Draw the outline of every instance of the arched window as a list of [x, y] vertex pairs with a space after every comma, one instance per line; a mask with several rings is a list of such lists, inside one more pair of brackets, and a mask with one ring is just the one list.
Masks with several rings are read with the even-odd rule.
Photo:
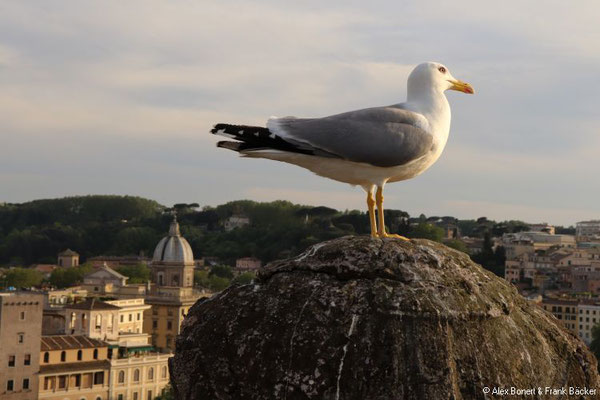
[[154, 378], [154, 371], [153, 367], [150, 367], [148, 370], [148, 380], [153, 380]]
[[44, 363], [48, 363], [49, 361], [49, 354], [50, 353], [46, 352], [44, 354], [43, 361], [44, 359]]
[[163, 379], [166, 379], [167, 377], [167, 367], [165, 366], [162, 367], [162, 372], [161, 374]]
[[179, 286], [179, 276], [178, 274], [174, 274], [172, 277], [172, 286]]
[[125, 379], [125, 373], [124, 371], [120, 371], [118, 375], [118, 383], [124, 383]]
[[95, 320], [95, 328], [97, 329], [101, 329], [102, 319], [102, 318], [101, 314], [97, 314]]
[[93, 353], [93, 357], [94, 359], [98, 359], [98, 349], [94, 349]]
[[158, 284], [161, 286], [165, 285], [164, 284], [163, 276], [164, 276], [162, 272], [160, 272], [157, 274], [158, 278]]
[[67, 352], [63, 351], [61, 353], [61, 362], [65, 362], [66, 360], [66, 353]]
[[135, 382], [139, 382], [140, 378], [140, 373], [139, 369], [135, 369], [133, 377], [133, 381]]
[[82, 350], [78, 350], [77, 355], [77, 360], [82, 360]]
[[87, 318], [86, 314], [82, 313], [81, 318], [81, 327], [82, 329], [86, 329], [87, 327]]

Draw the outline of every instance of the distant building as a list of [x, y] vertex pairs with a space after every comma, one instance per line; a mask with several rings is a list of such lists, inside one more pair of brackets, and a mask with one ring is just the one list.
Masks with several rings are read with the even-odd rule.
[[44, 279], [48, 279], [52, 273], [57, 267], [56, 265], [50, 264], [37, 264], [33, 266], [33, 270], [34, 269], [39, 272], [43, 275]]
[[155, 249], [151, 266], [152, 284], [151, 291], [146, 296], [146, 303], [152, 306], [151, 310], [146, 310], [144, 317], [144, 332], [152, 335], [152, 345], [162, 351], [172, 351], [175, 347], [175, 337], [179, 334], [181, 324], [189, 309], [201, 295], [193, 289], [195, 264], [192, 250], [186, 239], [181, 235], [178, 222], [175, 218], [170, 226], [168, 234], [160, 240]]
[[39, 389], [39, 399], [50, 400], [77, 400], [81, 399], [102, 400], [109, 400], [109, 381], [110, 363], [108, 359], [108, 343], [80, 335], [61, 335], [56, 336], [42, 336], [41, 341], [41, 349], [37, 349], [40, 358]]
[[245, 258], [240, 258], [236, 260], [236, 270], [239, 272], [257, 272], [262, 265], [262, 261], [257, 258], [253, 257], [243, 257]]
[[4, 400], [32, 400], [38, 398], [38, 374], [40, 362], [39, 355], [42, 327], [43, 295], [23, 292], [0, 293], [0, 398]]
[[148, 354], [140, 355], [133, 357], [126, 357], [111, 360], [110, 385], [110, 399], [119, 400], [142, 400], [153, 399], [157, 396], [164, 393], [165, 389], [169, 382], [168, 365], [168, 360], [173, 354], [149, 353]]
[[592, 238], [600, 236], [600, 220], [592, 220], [588, 221], [581, 221], [576, 223], [576, 236], [578, 241], [583, 241], [588, 240]]
[[555, 235], [555, 228], [554, 226], [544, 222], [545, 223], [533, 224], [529, 225], [529, 230], [533, 232], [540, 232], [547, 233], [551, 235]]
[[91, 293], [102, 294], [118, 293], [122, 287], [126, 286], [127, 284], [128, 277], [121, 274], [111, 268], [105, 263], [103, 265], [86, 275], [83, 280], [82, 289], [86, 290]]
[[141, 256], [96, 256], [88, 259], [88, 261], [94, 268], [100, 267], [106, 264], [109, 268], [118, 268], [122, 266], [134, 266], [140, 264], [148, 265], [150, 261], [149, 257]]
[[65, 306], [65, 333], [73, 335], [84, 335], [89, 337], [107, 341], [118, 341], [118, 318], [120, 307], [92, 298], [88, 298], [82, 302], [74, 304], [69, 304]]
[[66, 249], [68, 250], [63, 251], [58, 254], [58, 266], [65, 267], [74, 267], [79, 266], [79, 254], [71, 249]]
[[227, 218], [224, 222], [224, 228], [226, 231], [230, 231], [235, 229], [237, 228], [241, 228], [250, 224], [250, 220], [249, 217], [239, 214], [235, 214]]

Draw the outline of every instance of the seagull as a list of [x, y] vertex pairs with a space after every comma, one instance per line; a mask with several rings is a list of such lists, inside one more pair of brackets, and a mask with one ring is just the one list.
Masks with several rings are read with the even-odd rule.
[[454, 90], [473, 95], [474, 91], [469, 84], [454, 78], [446, 66], [436, 62], [424, 62], [415, 67], [407, 79], [407, 102], [386, 106], [362, 109], [320, 118], [270, 117], [265, 127], [218, 123], [210, 133], [227, 137], [235, 141], [219, 141], [216, 146], [236, 151], [244, 157], [269, 159], [293, 164], [307, 169], [320, 176], [353, 185], [360, 185], [366, 192], [371, 232], [371, 236], [382, 238], [392, 237], [407, 240], [404, 236], [386, 233], [383, 204], [383, 190], [386, 183], [411, 179], [425, 171], [440, 157], [449, 136], [451, 113], [445, 90]]

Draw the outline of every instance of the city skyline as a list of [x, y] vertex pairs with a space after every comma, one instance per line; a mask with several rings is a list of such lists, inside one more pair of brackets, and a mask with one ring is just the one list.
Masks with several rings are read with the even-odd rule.
[[600, 67], [600, 30], [593, 20], [600, 6], [584, 1], [575, 9], [560, 2], [548, 2], [542, 10], [535, 6], [513, 2], [490, 5], [467, 0], [449, 5], [438, 2], [416, 5], [343, 2], [288, 4], [267, 1], [254, 3], [120, 2], [91, 3], [62, 1], [60, 5], [37, 2], [6, 2], [0, 14], [0, 81], [4, 89], [1, 95], [0, 201], [14, 202], [88, 194], [130, 194], [154, 199], [165, 205], [181, 202], [215, 205], [246, 198], [259, 201], [288, 200], [295, 203], [364, 210], [362, 189], [327, 181], [292, 166], [266, 161], [244, 160], [214, 147], [216, 140], [208, 132], [214, 122], [264, 124], [270, 115], [322, 116], [344, 111], [405, 101], [406, 75], [415, 64], [431, 59], [447, 64], [454, 76], [474, 84], [476, 97], [448, 94], [454, 116], [448, 146], [438, 163], [416, 180], [386, 186], [386, 207], [405, 210], [412, 215], [450, 215], [461, 218], [519, 219], [567, 226], [600, 216], [595, 200], [600, 190], [593, 184], [600, 162], [594, 151], [599, 146], [595, 71]]

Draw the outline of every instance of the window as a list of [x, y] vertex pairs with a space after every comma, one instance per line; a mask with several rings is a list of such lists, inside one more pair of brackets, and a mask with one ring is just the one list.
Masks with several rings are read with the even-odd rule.
[[16, 356], [14, 355], [9, 355], [8, 362], [8, 367], [14, 367], [15, 365]]
[[167, 368], [168, 367], [164, 366], [162, 367], [162, 371], [161, 375], [163, 379], [166, 379], [167, 377]]
[[140, 321], [141, 319], [141, 313], [138, 312], [137, 315], [137, 320]]
[[20, 314], [20, 320], [23, 321], [25, 320], [25, 311], [21, 311]]
[[66, 388], [66, 380], [67, 376], [66, 375], [62, 375], [58, 377], [58, 387], [59, 389], [63, 389]]
[[147, 400], [153, 400], [152, 394], [152, 390], [148, 390], [147, 395]]
[[28, 378], [24, 378], [23, 380], [22, 389], [24, 390], [29, 389], [29, 380]]
[[81, 317], [81, 327], [82, 329], [86, 329], [87, 327], [87, 318], [86, 314], [82, 314]]
[[77, 355], [77, 360], [82, 360], [82, 350], [78, 350]]
[[23, 333], [18, 333], [18, 343], [20, 344], [24, 343], [24, 338], [25, 334]]
[[118, 383], [124, 383], [125, 379], [125, 375], [124, 371], [120, 371], [118, 375]]
[[124, 315], [120, 315], [120, 322], [123, 323], [124, 321]]
[[167, 315], [169, 316], [173, 316], [173, 311], [172, 309], [168, 309], [167, 311]]
[[44, 380], [44, 390], [48, 390], [53, 388], [53, 380], [49, 377], [45, 377]]
[[152, 323], [152, 327], [153, 329], [157, 329], [158, 323], [158, 321], [157, 320], [153, 320]]
[[45, 352], [43, 358], [44, 363], [48, 363], [49, 361], [49, 353], [47, 352]]
[[7, 383], [7, 389], [5, 390], [9, 391], [13, 391], [14, 389], [14, 381], [12, 380], [8, 380]]
[[167, 324], [167, 330], [172, 330], [172, 321], [168, 321]]
[[139, 369], [135, 369], [133, 377], [133, 381], [135, 382], [139, 382], [140, 378], [140, 373]]
[[102, 397], [101, 396], [97, 396], [96, 399], [97, 400], [102, 400]]
[[98, 349], [94, 349], [93, 353], [93, 357], [94, 359], [98, 359]]
[[104, 384], [104, 372], [102, 371], [100, 372], [98, 372], [94, 373], [94, 385], [100, 385]]
[[73, 311], [71, 314], [70, 324], [70, 328], [75, 328], [76, 319], [76, 315]]
[[130, 313], [128, 316], [129, 321], [130, 323], [133, 319], [133, 314]]
[[148, 380], [153, 380], [154, 378], [154, 370], [151, 366], [148, 370]]
[[27, 366], [31, 364], [31, 355], [29, 354], [25, 354], [24, 359], [24, 365]]
[[63, 351], [61, 353], [61, 362], [65, 362], [66, 360], [66, 353], [67, 352]]
[[100, 330], [101, 328], [102, 320], [102, 316], [99, 314], [97, 314], [95, 320], [95, 326], [96, 330]]
[[138, 392], [133, 392], [133, 400], [138, 400]]
[[123, 394], [118, 394], [117, 399], [118, 400], [123, 400]]
[[73, 376], [75, 376], [75, 385], [76, 387], [80, 387], [81, 385], [81, 374], [77, 374]]

